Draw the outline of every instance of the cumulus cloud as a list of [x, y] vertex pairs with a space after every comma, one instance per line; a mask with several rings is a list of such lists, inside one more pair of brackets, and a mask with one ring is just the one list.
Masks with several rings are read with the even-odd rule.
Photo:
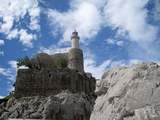
[[47, 48], [43, 47], [42, 48], [41, 46], [39, 52], [43, 52], [48, 54], [51, 55], [58, 53], [65, 53], [69, 51], [70, 47], [66, 47], [60, 48], [54, 45]]
[[28, 47], [33, 47], [33, 42], [32, 44], [33, 40], [36, 40], [37, 38], [36, 34], [28, 33], [26, 29], [22, 29], [18, 30], [19, 29], [13, 29], [15, 30], [11, 30], [7, 37], [9, 39], [19, 38], [19, 41], [24, 45]]
[[0, 76], [3, 76], [7, 78], [9, 86], [9, 87], [8, 89], [7, 87], [8, 91], [13, 91], [14, 89], [13, 84], [15, 81], [17, 69], [17, 61], [11, 60], [12, 61], [8, 61], [9, 68], [6, 68], [0, 67]]
[[6, 77], [7, 81], [7, 82], [9, 86], [7, 89], [9, 92], [13, 90], [14, 89], [13, 84], [15, 80], [16, 74], [15, 75], [15, 70], [12, 68], [7, 68], [9, 69], [4, 68], [0, 68], [0, 76], [2, 76]]
[[3, 75], [5, 74], [5, 69], [4, 68], [0, 68], [0, 74]]
[[2, 51], [0, 51], [0, 56], [3, 56], [4, 54], [4, 52]]
[[3, 45], [4, 45], [4, 40], [1, 40], [0, 38], [0, 46]]
[[28, 47], [32, 47], [32, 40], [36, 40], [36, 35], [30, 33], [30, 35], [26, 30], [22, 29], [19, 31], [19, 36], [20, 40], [22, 43], [23, 44], [27, 46]]
[[12, 60], [8, 62], [8, 63], [11, 67], [12, 68], [16, 70], [17, 68], [17, 61]]
[[129, 65], [130, 64], [125, 63], [127, 62], [123, 60], [120, 60], [114, 61], [110, 59], [104, 60], [101, 64], [97, 64], [96, 60], [95, 59], [90, 57], [86, 57], [84, 60], [84, 67], [86, 72], [88, 72], [92, 73], [92, 75], [98, 79], [100, 79], [105, 71], [106, 71], [107, 68], [110, 68], [121, 67]]
[[4, 16], [3, 19], [3, 24], [1, 24], [0, 28], [0, 32], [7, 34], [9, 34], [9, 33], [13, 26], [14, 20], [14, 18], [10, 16]]
[[40, 30], [39, 19], [40, 13], [40, 9], [38, 5], [38, 1], [36, 0], [13, 0], [3, 0], [0, 2], [4, 4], [0, 4], [0, 18], [2, 18], [2, 20], [0, 23], [0, 33], [2, 33], [7, 36], [5, 37], [8, 39], [19, 38], [20, 36], [20, 42], [27, 46], [30, 46], [32, 41], [34, 40], [34, 35], [32, 34], [26, 35], [28, 33], [26, 33], [24, 38], [23, 36], [22, 38], [21, 33], [23, 31], [17, 29], [20, 28], [18, 27], [25, 29], [25, 31], [27, 30], [27, 28], [23, 28], [23, 26], [18, 26], [17, 22], [18, 23], [20, 23], [23, 18], [27, 15], [29, 15], [30, 21], [28, 24], [30, 24], [26, 27], [28, 27], [28, 29], [33, 31], [38, 31]]
[[13, 77], [14, 78], [12, 74], [12, 70], [10, 69], [0, 68], [0, 75], [4, 76], [9, 80], [13, 81]]
[[159, 21], [160, 21], [160, 0], [155, 0], [155, 19]]
[[[78, 0], [72, 0], [70, 4], [70, 9], [66, 12], [60, 12], [54, 9], [48, 11], [48, 17], [52, 25], [62, 33], [63, 33], [63, 40], [67, 42], [70, 38], [70, 34], [74, 29], [78, 30], [83, 41], [84, 41], [93, 37], [96, 36], [102, 27], [110, 26], [112, 29], [117, 30], [118, 28], [117, 35], [122, 37], [129, 38], [129, 40], [138, 42], [148, 42], [153, 41], [156, 39], [157, 35], [157, 27], [154, 26], [148, 23], [148, 12], [146, 6], [149, 1], [150, 0], [142, 0], [144, 1], [138, 0], [106, 0], [102, 1], [94, 0], [88, 0], [84, 1]], [[119, 42], [118, 44], [122, 43]]]
[[[108, 0], [107, 4], [104, 9], [105, 18], [106, 22], [107, 25], [113, 27], [113, 29], [117, 29], [126, 33], [125, 35], [129, 37], [130, 40], [138, 42], [146, 42], [153, 41], [156, 39], [157, 33], [157, 29], [155, 26], [151, 25], [147, 22], [147, 16], [148, 18], [147, 12], [148, 12], [146, 8], [145, 8], [149, 0]], [[119, 33], [121, 33], [120, 31]]]
[[115, 45], [120, 46], [120, 47], [124, 45], [124, 41], [112, 39], [113, 38], [109, 38], [105, 40], [107, 44], [111, 45]]
[[9, 61], [8, 63], [10, 67], [8, 68], [6, 68], [0, 67], [0, 75], [5, 76], [8, 80], [12, 81], [15, 81], [15, 79], [17, 68], [17, 62], [15, 61]]
[[2, 99], [6, 96], [0, 96], [0, 99]]
[[92, 73], [92, 75], [98, 79], [100, 79], [103, 73], [110, 64], [111, 62], [111, 60], [107, 60], [103, 62], [101, 63], [103, 64], [97, 65], [96, 61], [92, 58], [85, 58], [84, 61], [84, 68], [86, 72]]
[[87, 43], [85, 40], [89, 39], [95, 36], [99, 31], [100, 30], [102, 21], [99, 9], [94, 3], [88, 0], [89, 1], [81, 1], [77, 3], [77, 1], [72, 1], [70, 5], [71, 8], [66, 12], [60, 12], [54, 9], [55, 10], [52, 10], [50, 9], [47, 14], [50, 22], [53, 27], [54, 25], [54, 29], [55, 29], [63, 33], [63, 37], [61, 42], [65, 42], [70, 40], [70, 36], [74, 29], [76, 29], [81, 37], [81, 42], [85, 42], [84, 41]]
[[89, 52], [85, 53], [84, 58], [84, 68], [86, 72], [89, 72], [93, 74], [93, 76], [97, 78], [98, 79], [100, 79], [105, 71], [108, 69], [118, 67], [124, 67], [131, 66], [133, 65], [142, 63], [142, 61], [138, 59], [121, 60], [117, 60], [107, 59], [101, 62], [101, 64], [97, 64], [96, 59], [94, 58], [96, 58], [95, 54], [91, 53], [93, 52], [87, 51]]

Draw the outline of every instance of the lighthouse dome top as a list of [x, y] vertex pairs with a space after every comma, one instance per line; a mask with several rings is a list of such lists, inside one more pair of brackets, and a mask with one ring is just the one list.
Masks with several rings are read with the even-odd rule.
[[75, 30], [72, 34], [71, 38], [73, 39], [74, 38], [78, 38], [79, 40], [78, 32]]

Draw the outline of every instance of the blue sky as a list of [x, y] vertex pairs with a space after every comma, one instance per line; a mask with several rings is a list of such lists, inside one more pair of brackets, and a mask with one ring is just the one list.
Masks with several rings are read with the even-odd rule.
[[104, 71], [109, 68], [134, 64], [145, 61], [150, 61], [159, 62], [160, 58], [159, 50], [160, 52], [160, 0], [102, 0], [104, 1], [96, 0], [13, 0], [1, 0], [0, 9], [0, 96], [5, 96], [13, 89], [12, 84], [14, 83], [16, 74], [16, 60], [27, 55], [31, 57], [40, 52], [45, 52], [49, 54], [53, 54], [59, 52], [67, 52], [70, 47], [70, 37], [75, 28], [79, 32], [81, 49], [82, 48], [84, 52], [85, 71], [90, 72], [97, 78], [100, 78]]

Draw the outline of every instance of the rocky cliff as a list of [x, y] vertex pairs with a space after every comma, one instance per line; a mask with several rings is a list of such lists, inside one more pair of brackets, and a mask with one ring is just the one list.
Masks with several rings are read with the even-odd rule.
[[103, 76], [101, 82], [100, 80], [98, 84], [96, 93], [98, 94], [98, 98], [96, 100], [96, 104], [95, 104], [93, 112], [92, 112], [90, 120], [160, 120], [160, 67], [158, 64], [154, 63], [147, 63], [149, 64], [142, 63], [144, 64], [136, 65], [131, 67], [127, 67], [117, 68], [110, 70], [106, 71]]
[[60, 120], [89, 120], [91, 112], [93, 108], [95, 98], [91, 96], [87, 95], [83, 93], [76, 93], [74, 94], [68, 91], [64, 91], [58, 94], [46, 97], [39, 96], [29, 97], [25, 97], [17, 99], [16, 100], [13, 96], [6, 104], [1, 104], [0, 107], [0, 120], [7, 120], [8, 118], [35, 119], [41, 119]]

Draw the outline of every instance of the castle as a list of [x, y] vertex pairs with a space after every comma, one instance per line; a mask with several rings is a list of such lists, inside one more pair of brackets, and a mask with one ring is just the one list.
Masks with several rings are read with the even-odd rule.
[[[30, 63], [32, 64], [30, 68], [28, 69], [18, 69], [17, 74], [15, 86], [15, 97], [20, 98], [20, 97], [33, 96], [47, 96], [56, 94], [64, 90], [68, 90], [71, 92], [75, 93], [79, 92], [83, 92], [87, 94], [91, 94], [94, 93], [96, 81], [95, 78], [90, 75], [92, 74], [85, 73], [84, 68], [83, 56], [83, 52], [80, 48], [79, 45], [79, 39], [78, 32], [74, 31], [72, 34], [71, 38], [72, 46], [68, 53], [64, 53], [52, 55], [49, 55], [45, 53], [41, 53], [36, 56], [35, 58], [31, 59]], [[67, 61], [67, 65], [66, 66], [62, 64], [62, 65], [66, 67], [54, 67], [62, 60]]]

